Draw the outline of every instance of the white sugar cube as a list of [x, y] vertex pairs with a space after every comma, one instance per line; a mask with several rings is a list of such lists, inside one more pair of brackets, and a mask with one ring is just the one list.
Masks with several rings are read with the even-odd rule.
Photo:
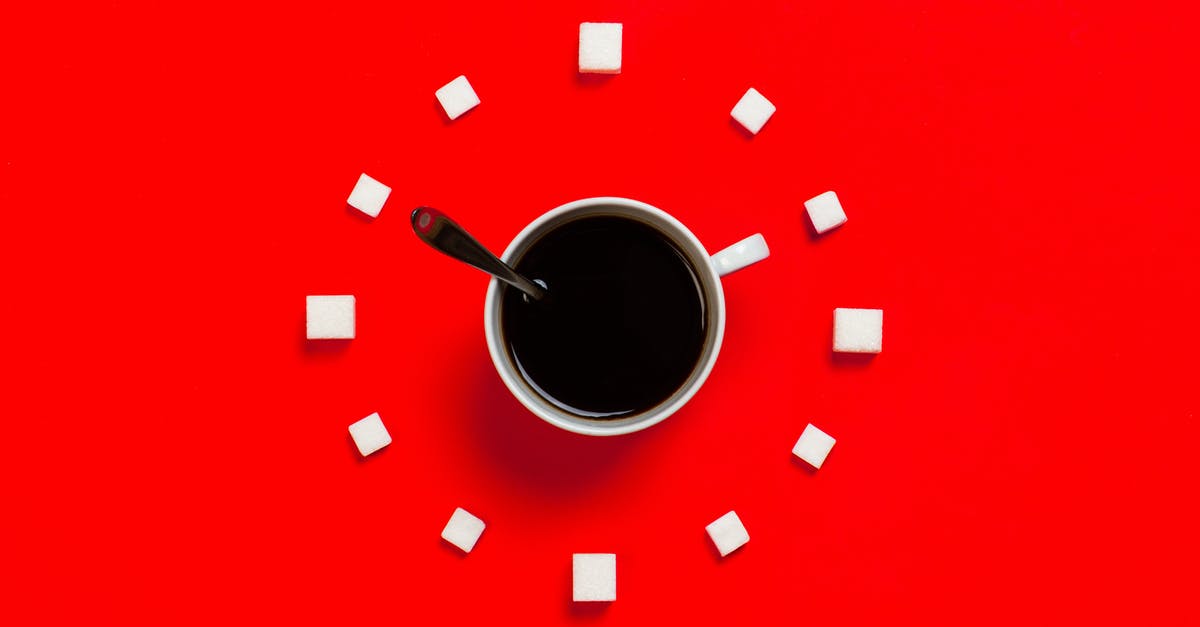
[[882, 349], [882, 334], [883, 312], [879, 309], [836, 308], [834, 312], [834, 330], [833, 351], [845, 353], [880, 353]]
[[436, 91], [436, 96], [450, 120], [454, 120], [481, 103], [480, 99], [465, 76], [460, 75]]
[[792, 453], [815, 468], [819, 469], [836, 442], [835, 438], [828, 435], [813, 425], [809, 423], [792, 449]]
[[346, 203], [373, 218], [378, 216], [391, 192], [391, 188], [362, 172]]
[[621, 72], [622, 58], [622, 43], [623, 25], [619, 23], [580, 23], [578, 59], [579, 73], [592, 73], [617, 74]]
[[377, 451], [390, 444], [392, 440], [378, 413], [372, 414], [350, 425], [349, 432], [361, 455], [365, 457]]
[[723, 557], [746, 544], [750, 538], [740, 519], [734, 511], [730, 511], [705, 527], [706, 531]]
[[752, 134], [757, 134], [776, 111], [776, 107], [752, 86], [737, 103], [731, 112], [732, 117]]
[[616, 601], [616, 573], [615, 554], [573, 554], [573, 600], [577, 602], [606, 601]]
[[460, 507], [456, 509], [442, 531], [441, 537], [451, 544], [468, 553], [472, 550], [485, 528], [485, 522]]
[[355, 297], [351, 295], [307, 295], [306, 300], [306, 339], [353, 339], [355, 335]]
[[804, 202], [808, 215], [815, 229], [818, 234], [824, 233], [843, 224], [847, 221], [847, 217], [834, 191], [828, 191]]

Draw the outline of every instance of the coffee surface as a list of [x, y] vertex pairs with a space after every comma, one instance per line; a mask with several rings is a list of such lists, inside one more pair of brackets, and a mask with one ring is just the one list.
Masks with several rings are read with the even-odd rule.
[[689, 378], [699, 359], [707, 330], [703, 289], [695, 271], [682, 252], [658, 230], [634, 219], [612, 216], [590, 216], [561, 225], [535, 242], [517, 263], [518, 272], [547, 283], [549, 295], [542, 302], [527, 301], [518, 290], [506, 286], [500, 320], [508, 352], [526, 381], [545, 399], [569, 412], [596, 419], [617, 419], [645, 411], [670, 397]]

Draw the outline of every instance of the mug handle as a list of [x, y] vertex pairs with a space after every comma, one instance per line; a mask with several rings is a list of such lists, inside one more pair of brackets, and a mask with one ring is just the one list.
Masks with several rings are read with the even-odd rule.
[[764, 237], [759, 232], [722, 250], [711, 256], [711, 262], [718, 275], [722, 277], [754, 264], [767, 258], [770, 253]]

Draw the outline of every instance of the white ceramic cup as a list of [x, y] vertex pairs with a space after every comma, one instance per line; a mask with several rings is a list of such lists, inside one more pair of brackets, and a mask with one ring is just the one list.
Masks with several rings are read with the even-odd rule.
[[662, 421], [682, 407], [699, 389], [712, 369], [722, 344], [725, 321], [725, 309], [721, 277], [764, 259], [770, 254], [762, 234], [755, 234], [710, 256], [701, 243], [684, 225], [667, 213], [643, 202], [618, 197], [598, 197], [574, 201], [553, 209], [534, 220], [515, 237], [502, 255], [502, 259], [514, 268], [528, 248], [542, 236], [559, 226], [583, 217], [601, 215], [626, 217], [650, 225], [671, 240], [686, 256], [700, 279], [705, 297], [706, 335], [700, 357], [688, 378], [671, 396], [653, 407], [630, 416], [612, 420], [592, 419], [569, 412], [546, 400], [522, 377], [509, 354], [502, 337], [501, 320], [503, 284], [494, 278], [488, 288], [485, 302], [484, 321], [486, 340], [491, 358], [502, 380], [514, 396], [534, 414], [553, 425], [576, 433], [601, 436], [626, 434], [644, 429]]

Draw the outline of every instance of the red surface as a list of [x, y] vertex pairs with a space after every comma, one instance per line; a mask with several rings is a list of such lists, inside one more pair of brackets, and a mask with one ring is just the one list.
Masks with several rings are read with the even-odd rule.
[[[111, 2], [72, 6], [8, 3], [0, 11], [0, 242], [5, 368], [0, 426], [0, 623], [130, 625], [496, 623], [702, 623], [909, 624], [1195, 622], [1197, 372], [1200, 218], [1195, 199], [1195, 10], [1080, 2], [771, 2], [730, 6], [680, 1], [553, 3], [527, 10], [504, 3], [335, 3], [316, 11], [293, 4]], [[487, 358], [480, 319], [486, 278], [431, 251], [409, 233], [408, 209], [424, 202], [445, 210], [497, 251], [534, 216], [568, 200], [604, 193], [642, 199], [677, 215], [714, 251], [757, 230], [769, 240], [772, 258], [726, 280], [727, 341], [711, 378], [689, 406], [662, 425], [629, 438], [589, 439], [557, 431], [527, 414], [505, 393]], [[885, 353], [870, 361], [831, 358], [831, 310], [841, 305], [885, 309]], [[358, 298], [358, 339], [331, 348], [303, 341], [305, 293], [354, 293]], [[605, 79], [575, 75], [577, 23], [588, 19], [625, 22], [625, 73]], [[575, 607], [568, 601], [571, 552], [618, 553], [618, 601], [606, 607]], [[839, 192], [850, 222], [823, 238], [810, 236], [801, 201], [830, 188]], [[824, 468], [813, 474], [789, 456], [792, 443], [810, 420], [839, 440]], [[727, 112], [750, 85], [780, 108], [757, 138], [739, 132]], [[442, 119], [432, 92], [458, 74], [467, 74], [483, 104], [452, 124]], [[463, 558], [437, 537], [456, 505], [489, 522], [475, 551]], [[378, 410], [396, 441], [368, 461], [357, 460], [345, 427]], [[344, 199], [363, 170], [395, 189], [377, 221], [347, 211]], [[753, 538], [741, 551], [719, 560], [702, 529], [734, 508]]]

